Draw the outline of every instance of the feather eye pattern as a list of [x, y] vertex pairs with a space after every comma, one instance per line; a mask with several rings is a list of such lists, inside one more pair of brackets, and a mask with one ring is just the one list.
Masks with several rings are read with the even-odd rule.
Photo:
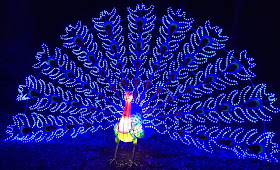
[[35, 57], [37, 61], [32, 68], [40, 70], [40, 74], [27, 76], [23, 85], [19, 85], [16, 101], [26, 101], [26, 111], [13, 116], [13, 124], [9, 125], [6, 131], [10, 136], [4, 141], [18, 140], [24, 142], [46, 142], [68, 135], [74, 138], [85, 133], [92, 133], [108, 129], [112, 131], [117, 128], [117, 124], [120, 119], [125, 108], [125, 101], [124, 94], [129, 90], [133, 97], [132, 104], [139, 110], [133, 120], [132, 125], [135, 131], [131, 136], [142, 137], [146, 135], [144, 129], [151, 129], [161, 134], [168, 134], [172, 140], [179, 140], [187, 145], [191, 145], [211, 153], [215, 150], [223, 149], [233, 151], [238, 158], [252, 158], [274, 162], [278, 161], [275, 155], [279, 151], [278, 144], [273, 142], [274, 132], [266, 132], [260, 122], [270, 122], [275, 114], [280, 111], [274, 104], [276, 100], [275, 94], [269, 93], [265, 83], [254, 85], [253, 80], [256, 76], [253, 70], [255, 66], [254, 59], [244, 50], [240, 52], [226, 49], [226, 43], [230, 38], [222, 33], [222, 28], [212, 25], [209, 20], [197, 28], [193, 28], [194, 18], [187, 18], [185, 11], [168, 8], [166, 14], [160, 17], [154, 14], [154, 5], [148, 6], [141, 4], [135, 8], [127, 7], [127, 17], [119, 16], [115, 7], [111, 12], [105, 10], [100, 13], [99, 17], [92, 19], [92, 24], [84, 25], [80, 21], [65, 28], [66, 33], [60, 36], [63, 45], [51, 50], [45, 43]]

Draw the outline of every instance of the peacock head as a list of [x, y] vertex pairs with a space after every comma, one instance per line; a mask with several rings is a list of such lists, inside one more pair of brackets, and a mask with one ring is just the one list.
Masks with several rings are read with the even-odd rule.
[[130, 91], [126, 91], [125, 94], [124, 99], [125, 97], [125, 101], [127, 101], [131, 102], [133, 98], [133, 96], [131, 92]]

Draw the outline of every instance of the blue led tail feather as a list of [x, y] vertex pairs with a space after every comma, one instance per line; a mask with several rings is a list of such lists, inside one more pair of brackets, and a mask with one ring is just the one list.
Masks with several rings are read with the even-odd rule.
[[253, 145], [249, 145], [246, 147], [252, 151], [252, 152], [256, 154], [260, 154], [263, 153], [264, 149], [264, 147], [260, 144], [251, 144]]
[[229, 146], [229, 147], [233, 145], [233, 140], [231, 139], [221, 139], [217, 142], [220, 144], [227, 146]]
[[177, 117], [182, 117], [183, 113], [182, 112], [178, 112], [173, 115]]
[[194, 60], [194, 57], [191, 55], [187, 55], [183, 61], [182, 65], [183, 63], [183, 66], [186, 66], [192, 64]]
[[[202, 64], [207, 62], [208, 58], [213, 57], [216, 55], [216, 50], [219, 50], [224, 48], [225, 47], [225, 43], [228, 39], [229, 37], [221, 35], [222, 31], [218, 26], [211, 27], [210, 25], [210, 21], [206, 21], [204, 27], [200, 26], [196, 31], [197, 32], [191, 34], [189, 43], [185, 43], [184, 46], [184, 53], [185, 55], [192, 54], [196, 54], [196, 64]], [[204, 38], [203, 42], [210, 42], [206, 39], [209, 39], [211, 43], [208, 44], [207, 48], [203, 48], [201, 51], [201, 47], [199, 47], [200, 41], [201, 43]], [[203, 45], [207, 45], [207, 43], [206, 44]]]
[[70, 70], [66, 70], [68, 71], [65, 71], [65, 77], [68, 79], [75, 79], [76, 77], [74, 73]]
[[141, 64], [141, 60], [137, 59], [138, 60], [135, 60], [134, 64], [136, 69], [139, 70]]
[[92, 53], [88, 53], [86, 57], [87, 57], [87, 60], [93, 64], [97, 63], [96, 62], [96, 58], [94, 54]]
[[168, 29], [168, 36], [170, 36], [175, 33], [176, 33], [176, 30], [177, 32], [179, 25], [180, 27], [179, 23], [175, 22], [171, 22]]
[[[181, 9], [177, 10], [177, 11], [175, 14], [171, 8], [168, 8], [167, 11], [167, 15], [165, 15], [162, 17], [162, 21], [163, 25], [159, 29], [161, 37], [162, 38], [158, 37], [157, 40], [158, 45], [164, 43], [162, 40], [165, 40], [166, 43], [170, 43], [169, 48], [168, 50], [171, 52], [177, 50], [179, 47], [178, 42], [183, 41], [181, 40], [185, 39], [185, 33], [190, 30], [192, 22], [195, 21], [191, 18], [185, 18], [186, 12], [182, 12]], [[178, 18], [177, 19], [175, 22], [174, 18]], [[173, 31], [169, 29], [174, 28]], [[170, 35], [171, 32], [169, 31], [172, 31], [172, 37], [171, 34]], [[171, 26], [173, 27], [168, 27]], [[176, 27], [177, 25], [177, 29]]]
[[42, 96], [41, 95], [37, 90], [33, 89], [29, 89], [28, 92], [28, 97], [33, 98]]
[[93, 125], [90, 123], [85, 123], [84, 126], [87, 130], [89, 128]]
[[214, 75], [207, 75], [207, 76], [203, 81], [204, 84], [210, 84], [214, 83], [217, 79], [217, 76], [213, 74]]
[[[88, 132], [94, 132], [100, 129], [104, 130], [114, 125], [115, 120], [112, 120], [111, 123], [102, 121], [101, 122], [93, 121], [93, 119], [87, 119], [83, 117], [77, 118], [70, 116], [69, 117], [59, 116], [55, 117], [50, 115], [48, 117], [35, 113], [31, 113], [32, 119], [25, 116], [27, 115], [19, 114], [14, 117], [14, 124], [7, 127], [7, 133], [11, 136], [7, 140], [20, 140], [24, 142], [34, 142], [49, 141], [55, 138], [59, 138], [67, 134], [71, 135], [74, 139], [77, 135], [82, 134]], [[104, 128], [100, 127], [103, 122]], [[20, 135], [16, 134], [20, 131]]]
[[[208, 152], [213, 152], [214, 149], [220, 148], [230, 150], [234, 152], [240, 158], [255, 158], [263, 160], [264, 159], [268, 161], [278, 161], [274, 154], [280, 151], [274, 148], [279, 146], [271, 141], [271, 140], [275, 133], [270, 132], [259, 134], [256, 129], [252, 129], [246, 132], [243, 128], [234, 129], [229, 128], [231, 127], [226, 127], [220, 130], [216, 127], [207, 128], [204, 126], [199, 126], [195, 128], [185, 128], [189, 130], [185, 130], [169, 131], [167, 132], [172, 139], [176, 140], [180, 139], [184, 143], [188, 145], [193, 145]], [[266, 149], [264, 149], [264, 145], [266, 145]], [[162, 133], [161, 130], [157, 132]], [[166, 133], [166, 131], [163, 132]]]
[[168, 52], [169, 46], [167, 43], [163, 43], [160, 48], [160, 54], [162, 55]]
[[82, 37], [80, 35], [76, 35], [73, 39], [74, 42], [77, 46], [82, 47], [84, 46], [84, 43]]
[[55, 126], [47, 125], [45, 126], [44, 127], [44, 131], [46, 132], [50, 132], [55, 130], [56, 129]]
[[[52, 112], [61, 111], [59, 112], [64, 113], [69, 112], [73, 114], [77, 114], [82, 112], [90, 105], [94, 105], [92, 100], [89, 99], [90, 96], [93, 96], [93, 94], [89, 95], [85, 95], [85, 99], [80, 95], [76, 94], [74, 97], [72, 92], [62, 90], [62, 88], [53, 86], [53, 84], [51, 83], [46, 84], [43, 80], [39, 79], [40, 80], [36, 80], [33, 76], [29, 76], [28, 78], [27, 76], [27, 83], [24, 87], [22, 84], [19, 88], [20, 93], [18, 96], [18, 100], [21, 100], [36, 99], [36, 103], [32, 106], [30, 106], [30, 109], [33, 110], [42, 111], [48, 109]], [[97, 93], [95, 97], [99, 97], [100, 101], [98, 102], [106, 103], [106, 98], [102, 93]], [[26, 89], [30, 89], [26, 95]], [[105, 98], [105, 102], [101, 100]], [[109, 103], [112, 101], [108, 100], [107, 101]], [[115, 107], [120, 107], [116, 105], [115, 105]], [[45, 88], [48, 87], [48, 89]], [[97, 104], [96, 107], [98, 107]], [[38, 89], [33, 89], [36, 88]]]
[[171, 75], [169, 77], [168, 81], [170, 81], [176, 78], [178, 73], [176, 72], [175, 72], [171, 73]]
[[122, 70], [123, 66], [122, 61], [119, 60], [117, 63], [117, 68], [120, 70]]
[[55, 59], [51, 58], [50, 57], [47, 61], [47, 64], [52, 67], [58, 67], [57, 61]]
[[151, 80], [147, 80], [145, 86], [145, 88], [149, 88], [149, 87], [151, 84]]
[[54, 94], [50, 96], [50, 98], [51, 102], [56, 103], [60, 103], [62, 100], [56, 95]]
[[110, 44], [111, 51], [112, 50], [114, 53], [118, 53], [119, 47], [118, 43], [114, 41], [113, 40]]
[[20, 131], [22, 133], [20, 134], [26, 135], [31, 132], [33, 131], [33, 129], [29, 127], [22, 127]]
[[197, 115], [200, 115], [205, 114], [205, 109], [201, 108], [196, 110], [193, 112], [193, 113]]
[[184, 93], [192, 93], [194, 90], [194, 86], [190, 85], [185, 89]]
[[82, 84], [83, 89], [91, 89], [90, 85], [88, 84], [90, 83], [84, 82]]
[[229, 103], [224, 103], [217, 108], [218, 111], [229, 112], [232, 110], [232, 105]]
[[135, 24], [137, 25], [137, 29], [139, 33], [142, 33], [143, 32], [143, 28], [145, 24], [145, 22], [144, 18], [140, 17], [139, 16], [136, 20]]
[[235, 73], [236, 73], [242, 70], [242, 66], [240, 62], [236, 61], [235, 61], [231, 63], [229, 63], [231, 64], [227, 67], [226, 72]]
[[109, 36], [111, 37], [113, 30], [113, 25], [111, 21], [108, 21], [104, 23], [104, 29]]
[[160, 66], [160, 63], [154, 63], [153, 68], [153, 72], [156, 72]]
[[127, 82], [125, 78], [121, 78], [123, 79], [121, 81], [124, 86], [127, 87]]
[[67, 124], [66, 126], [65, 124], [65, 129], [68, 129], [66, 130], [74, 128], [76, 126], [74, 125]]
[[205, 36], [203, 37], [202, 38], [200, 41], [198, 49], [199, 47], [201, 49], [211, 45], [213, 40], [212, 39], [211, 37]]
[[203, 134], [198, 134], [194, 136], [202, 140], [207, 140], [207, 135]]
[[134, 84], [135, 87], [136, 85], [136, 88], [139, 84], [139, 78], [134, 78], [134, 82], [133, 80]]
[[185, 131], [181, 130], [177, 130], [179, 131], [175, 131], [181, 136], [183, 136], [185, 133]]
[[142, 44], [144, 44], [143, 40], [137, 40], [135, 44], [136, 51], [139, 53], [139, 51], [140, 53], [144, 45]]
[[76, 108], [80, 107], [80, 103], [78, 103], [78, 102], [73, 100], [72, 102], [71, 100], [71, 107], [72, 105], [75, 109]]
[[251, 99], [247, 101], [244, 105], [245, 108], [250, 109], [256, 109], [261, 107], [262, 101], [260, 99], [256, 98], [255, 99]]
[[63, 41], [67, 41], [62, 45], [67, 48], [79, 48], [85, 46], [83, 45], [87, 45], [91, 42], [89, 41], [85, 41], [83, 40], [87, 40], [88, 36], [89, 37], [93, 35], [90, 33], [89, 34], [89, 30], [86, 25], [82, 25], [81, 21], [78, 21], [76, 25], [76, 26], [69, 25], [69, 26], [65, 28], [66, 32], [66, 34], [65, 35], [61, 35], [60, 37]]

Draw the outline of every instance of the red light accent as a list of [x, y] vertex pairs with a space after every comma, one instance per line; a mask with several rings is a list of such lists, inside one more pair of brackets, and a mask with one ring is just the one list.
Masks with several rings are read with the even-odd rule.
[[183, 136], [185, 132], [182, 130], [176, 131], [178, 134], [182, 136], [182, 134]]

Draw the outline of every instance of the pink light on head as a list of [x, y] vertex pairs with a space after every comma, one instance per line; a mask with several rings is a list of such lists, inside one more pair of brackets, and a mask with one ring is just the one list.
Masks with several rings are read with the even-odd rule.
[[133, 98], [133, 96], [131, 92], [130, 91], [126, 91], [125, 94], [124, 99], [125, 97], [125, 101], [130, 101], [131, 102]]

